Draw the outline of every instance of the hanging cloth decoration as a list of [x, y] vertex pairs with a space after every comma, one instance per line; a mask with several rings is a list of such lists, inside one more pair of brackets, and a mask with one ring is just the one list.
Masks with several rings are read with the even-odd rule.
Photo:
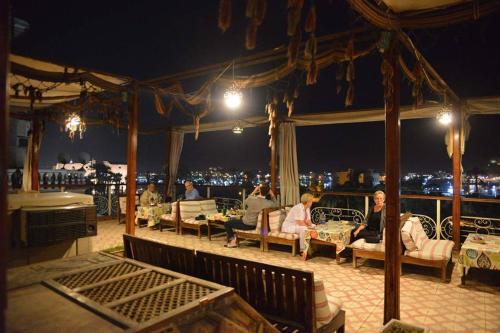
[[305, 45], [304, 52], [304, 59], [308, 62], [307, 66], [307, 70], [306, 85], [312, 85], [316, 84], [318, 76], [318, 65], [316, 61], [317, 45], [317, 41], [315, 36], [316, 22], [316, 8], [314, 4], [312, 4], [309, 11], [306, 21], [305, 27], [305, 31], [309, 33], [309, 37]]
[[287, 6], [288, 12], [287, 29], [287, 33], [290, 38], [288, 48], [288, 65], [291, 66], [295, 64], [297, 60], [298, 56], [301, 38], [301, 30], [299, 26], [303, 4], [304, 4], [304, 0], [288, 0], [288, 4]]
[[417, 61], [413, 70], [413, 74], [415, 79], [413, 82], [412, 92], [412, 96], [414, 99], [413, 109], [418, 109], [419, 105], [423, 104], [423, 96], [422, 87], [424, 78], [423, 71], [421, 64]]
[[345, 101], [345, 107], [349, 107], [353, 104], [354, 94], [354, 80], [355, 76], [354, 61], [354, 42], [352, 38], [351, 38], [348, 43], [346, 50], [346, 57], [350, 60], [347, 66], [346, 75], [346, 79], [348, 86]]
[[336, 69], [336, 91], [337, 95], [341, 92], [342, 88], [342, 81], [344, 80], [345, 76], [345, 70], [346, 70], [344, 61], [340, 63], [338, 63]]
[[271, 99], [266, 105], [265, 108], [269, 123], [268, 134], [270, 138], [269, 141], [269, 147], [270, 149], [272, 145], [272, 141], [271, 134], [272, 136], [272, 131], [276, 126], [276, 122], [278, 106], [278, 96], [275, 94]]
[[173, 104], [170, 105], [169, 108], [165, 108], [165, 106], [162, 100], [160, 95], [156, 92], [154, 93], [155, 105], [155, 106], [157, 113], [165, 117], [169, 117], [172, 109]]
[[231, 0], [220, 0], [219, 5], [218, 26], [220, 30], [224, 33], [230, 26], [231, 25], [232, 9], [232, 5]]
[[258, 28], [262, 23], [266, 13], [267, 7], [267, 0], [248, 0], [245, 12], [246, 17], [249, 19], [246, 32], [246, 41], [245, 43], [246, 49], [251, 50], [255, 48], [256, 44], [256, 36]]

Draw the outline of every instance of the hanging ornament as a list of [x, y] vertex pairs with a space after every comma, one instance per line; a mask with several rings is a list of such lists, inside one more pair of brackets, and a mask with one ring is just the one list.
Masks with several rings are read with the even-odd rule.
[[74, 113], [71, 113], [65, 121], [65, 130], [68, 134], [69, 138], [72, 140], [74, 139], [76, 132], [79, 132], [80, 139], [84, 138], [83, 137], [83, 133], [84, 133], [86, 129], [86, 125], [85, 123], [78, 114]]
[[220, 0], [219, 5], [218, 27], [219, 27], [222, 32], [224, 32], [230, 27], [231, 23], [232, 9], [232, 5], [231, 0]]

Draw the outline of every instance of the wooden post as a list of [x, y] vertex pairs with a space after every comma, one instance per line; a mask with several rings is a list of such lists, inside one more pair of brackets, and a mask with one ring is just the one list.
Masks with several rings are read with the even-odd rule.
[[31, 164], [31, 190], [35, 191], [39, 191], [39, 165], [40, 145], [40, 141], [42, 128], [42, 124], [35, 110], [33, 115], [32, 126], [31, 130], [32, 136], [31, 157], [32, 155]]
[[166, 141], [165, 146], [166, 144], [165, 159], [165, 176], [164, 189], [164, 193], [165, 197], [171, 195], [169, 192], [170, 182], [170, 156], [171, 150], [172, 136], [172, 132], [170, 128], [166, 133]]
[[127, 171], [127, 194], [126, 217], [126, 233], [133, 235], [135, 234], [135, 216], [136, 202], [135, 198], [136, 194], [136, 184], [137, 162], [137, 146], [138, 126], [139, 92], [137, 85], [134, 85], [134, 91], [132, 95], [132, 103], [129, 110], [128, 125], [128, 138]]
[[8, 181], [7, 177], [8, 163], [8, 131], [9, 127], [8, 104], [8, 83], [9, 63], [8, 59], [10, 50], [10, 0], [0, 1], [0, 332], [5, 332], [5, 309], [7, 305], [6, 277], [8, 241], [7, 226], [7, 199]]
[[385, 51], [382, 67], [384, 75], [385, 91], [384, 90], [385, 104], [385, 161], [386, 183], [386, 216], [385, 221], [386, 225], [385, 256], [384, 266], [385, 270], [384, 301], [384, 324], [393, 318], [400, 319], [400, 269], [401, 265], [400, 230], [400, 109], [400, 74], [398, 65], [399, 45], [397, 39], [393, 39], [392, 44], [389, 49]]
[[277, 124], [277, 126], [271, 130], [271, 161], [270, 165], [271, 169], [271, 189], [276, 196], [277, 192], [277, 149], [276, 144], [279, 124]]
[[461, 155], [462, 118], [461, 105], [457, 104], [453, 104], [453, 124], [451, 127], [451, 133], [453, 140], [452, 168], [453, 182], [452, 212], [452, 223], [453, 221], [452, 230], [453, 240], [455, 244], [454, 246], [455, 250], [460, 248], [460, 231], [461, 209]]

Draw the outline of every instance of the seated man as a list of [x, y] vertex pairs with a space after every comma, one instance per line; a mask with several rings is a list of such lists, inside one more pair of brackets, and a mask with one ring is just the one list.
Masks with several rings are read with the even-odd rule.
[[156, 191], [156, 187], [154, 183], [149, 183], [147, 189], [142, 194], [140, 198], [140, 205], [143, 206], [150, 206], [157, 205], [159, 202], [159, 197], [157, 192]]
[[318, 202], [319, 200], [310, 193], [304, 193], [301, 197], [301, 203], [296, 205], [291, 208], [282, 226], [281, 231], [287, 233], [294, 233], [299, 235], [299, 241], [301, 254], [304, 259], [307, 255], [304, 253], [305, 241], [305, 231], [309, 228], [315, 228], [315, 224], [312, 223], [311, 218], [311, 214], [310, 209], [313, 202]]
[[261, 185], [256, 187], [252, 193], [246, 198], [247, 209], [243, 218], [229, 221], [224, 224], [227, 233], [228, 243], [224, 246], [232, 248], [237, 247], [237, 241], [233, 229], [250, 230], [256, 229], [258, 217], [262, 209], [269, 208], [277, 206], [277, 202], [274, 194], [268, 185]]
[[184, 184], [186, 189], [185, 194], [185, 199], [188, 200], [193, 200], [200, 199], [201, 197], [199, 194], [198, 190], [194, 188], [192, 181], [185, 181], [185, 183]]

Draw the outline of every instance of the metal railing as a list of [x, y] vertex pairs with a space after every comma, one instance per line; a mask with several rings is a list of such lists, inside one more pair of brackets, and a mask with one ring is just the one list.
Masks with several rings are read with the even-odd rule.
[[353, 222], [359, 224], [363, 222], [365, 218], [364, 214], [358, 210], [354, 209], [341, 208], [323, 207], [316, 207], [311, 210], [311, 219], [313, 223], [317, 224], [323, 221], [327, 221], [331, 220], [336, 221], [340, 221], [344, 220]]

